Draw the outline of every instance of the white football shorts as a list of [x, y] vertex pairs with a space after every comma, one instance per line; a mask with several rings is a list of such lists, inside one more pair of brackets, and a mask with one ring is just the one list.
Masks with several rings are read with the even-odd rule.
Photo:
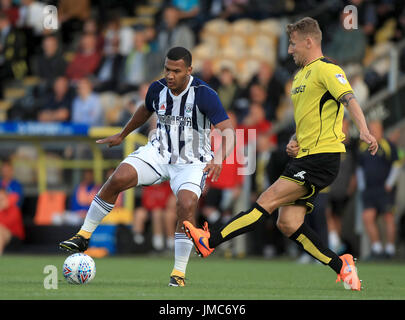
[[207, 173], [202, 172], [206, 165], [205, 163], [175, 164], [166, 164], [156, 147], [149, 143], [144, 146], [140, 147], [124, 159], [121, 163], [126, 163], [134, 167], [138, 175], [138, 182], [137, 186], [145, 186], [162, 183], [164, 181], [169, 180], [172, 191], [176, 196], [179, 191], [183, 189], [194, 192], [198, 197], [200, 197], [205, 184]]

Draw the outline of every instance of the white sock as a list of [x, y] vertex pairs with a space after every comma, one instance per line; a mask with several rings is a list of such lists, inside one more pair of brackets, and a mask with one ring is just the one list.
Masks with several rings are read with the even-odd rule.
[[91, 204], [83, 224], [81, 228], [83, 230], [92, 233], [97, 227], [105, 216], [113, 209], [114, 205], [115, 204], [110, 204], [106, 202], [100, 198], [96, 195]]
[[175, 259], [174, 266], [172, 274], [176, 273], [176, 271], [181, 273], [185, 275], [188, 262], [191, 251], [193, 247], [193, 242], [183, 233], [175, 233]]
[[387, 243], [385, 247], [385, 253], [387, 253], [389, 255], [394, 255], [395, 253], [395, 245], [391, 243]]
[[383, 247], [381, 243], [382, 242], [377, 241], [372, 244], [371, 249], [374, 253], [378, 254], [382, 253], [383, 249]]
[[330, 231], [329, 234], [329, 247], [334, 251], [336, 251], [339, 247], [341, 243], [339, 236], [336, 231]]
[[153, 248], [156, 250], [162, 250], [164, 247], [164, 239], [163, 235], [153, 235], [152, 242]]
[[221, 216], [219, 211], [217, 210], [215, 211], [213, 211], [207, 218], [208, 222], [211, 224], [215, 223]]
[[174, 237], [167, 237], [166, 240], [166, 245], [169, 250], [175, 249], [174, 248], [175, 244], [175, 240]]

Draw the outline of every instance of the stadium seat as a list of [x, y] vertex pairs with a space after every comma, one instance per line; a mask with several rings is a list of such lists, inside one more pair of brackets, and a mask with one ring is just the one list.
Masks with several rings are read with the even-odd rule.
[[211, 44], [209, 43], [203, 43], [194, 47], [192, 51], [193, 56], [193, 60], [195, 59], [199, 59], [203, 60], [210, 59], [214, 58], [217, 54], [217, 48]]
[[221, 48], [225, 48], [230, 47], [234, 48], [237, 50], [243, 50], [246, 48], [247, 42], [245, 37], [238, 34], [228, 33], [221, 36], [220, 35], [220, 39], [219, 43]]
[[240, 35], [249, 35], [253, 34], [257, 32], [257, 24], [254, 20], [250, 19], [239, 19], [232, 23], [230, 27], [230, 31], [235, 34]]
[[259, 32], [269, 33], [272, 34], [277, 38], [279, 37], [282, 31], [281, 29], [282, 29], [280, 22], [276, 19], [271, 18], [263, 20], [259, 22], [258, 21], [257, 28]]
[[228, 32], [230, 25], [226, 20], [220, 19], [212, 19], [204, 24], [202, 32], [208, 32], [219, 35]]
[[52, 225], [52, 220], [54, 215], [61, 215], [65, 211], [66, 193], [63, 191], [45, 191], [39, 195], [38, 199], [36, 212], [34, 218], [34, 223], [37, 225]]

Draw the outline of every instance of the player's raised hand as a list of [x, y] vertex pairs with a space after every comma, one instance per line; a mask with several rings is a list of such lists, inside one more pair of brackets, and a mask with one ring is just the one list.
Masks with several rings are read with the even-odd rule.
[[107, 144], [108, 142], [108, 147], [111, 147], [119, 145], [122, 143], [123, 139], [120, 134], [121, 133], [118, 133], [114, 135], [103, 139], [96, 140], [96, 143], [101, 144]]
[[286, 151], [289, 156], [294, 158], [298, 155], [299, 149], [300, 149], [297, 141], [293, 139], [291, 139], [287, 145], [286, 147]]
[[360, 139], [365, 142], [369, 145], [368, 150], [371, 154], [371, 155], [375, 155], [378, 150], [378, 144], [374, 136], [372, 135], [368, 132], [360, 132]]
[[208, 179], [211, 178], [212, 183], [217, 181], [222, 170], [222, 164], [215, 163], [213, 159], [212, 161], [207, 164], [203, 171], [204, 173], [208, 173], [207, 177]]

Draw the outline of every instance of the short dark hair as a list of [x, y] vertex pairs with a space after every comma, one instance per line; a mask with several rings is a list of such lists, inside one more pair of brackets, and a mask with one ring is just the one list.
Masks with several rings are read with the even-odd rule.
[[293, 23], [289, 24], [288, 24], [286, 28], [287, 30], [287, 34], [290, 38], [292, 32], [296, 32], [302, 35], [308, 36], [308, 35], [313, 37], [318, 43], [321, 43], [322, 37], [322, 33], [319, 26], [318, 21], [310, 17], [305, 17]]
[[187, 67], [190, 67], [192, 63], [192, 56], [191, 54], [186, 48], [182, 47], [173, 47], [168, 51], [166, 56], [168, 59], [176, 61], [182, 59]]

